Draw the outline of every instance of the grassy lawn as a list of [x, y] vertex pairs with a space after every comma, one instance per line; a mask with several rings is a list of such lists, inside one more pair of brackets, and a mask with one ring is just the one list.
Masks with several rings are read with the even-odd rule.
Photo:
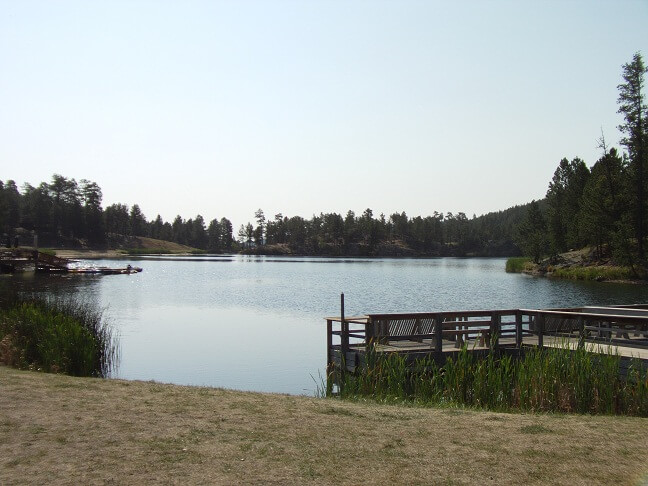
[[0, 484], [122, 483], [299, 484], [641, 484], [648, 473], [648, 419], [604, 416], [508, 414], [446, 408], [417, 408], [270, 394], [248, 393], [215, 389], [66, 376], [20, 371], [0, 365]]

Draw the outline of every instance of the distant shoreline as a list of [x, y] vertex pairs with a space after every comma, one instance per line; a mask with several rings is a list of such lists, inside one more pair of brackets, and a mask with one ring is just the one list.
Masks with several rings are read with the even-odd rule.
[[[160, 252], [153, 250], [149, 253], [145, 251], [140, 252], [136, 254], [127, 252], [123, 250], [111, 249], [105, 250], [83, 249], [51, 249], [58, 257], [70, 259], [123, 259], [134, 258], [142, 256], [192, 256], [211, 255], [207, 252], [203, 253], [179, 252]], [[428, 259], [451, 258], [462, 258], [466, 259], [477, 258], [508, 258], [505, 256], [497, 256], [475, 255], [465, 256], [443, 255], [362, 255], [352, 254], [330, 255], [326, 254], [288, 253], [279, 254], [275, 253], [251, 253], [240, 252], [236, 253], [232, 253], [216, 254], [220, 255], [262, 256], [271, 257], [287, 257], [340, 258], [394, 259]]]

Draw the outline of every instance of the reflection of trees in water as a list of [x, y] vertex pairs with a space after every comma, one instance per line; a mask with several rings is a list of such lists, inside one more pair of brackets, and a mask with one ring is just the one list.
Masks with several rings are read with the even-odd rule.
[[27, 297], [31, 296], [38, 297], [61, 297], [74, 296], [91, 304], [100, 305], [98, 294], [99, 278], [59, 275], [40, 275], [31, 273], [0, 276], [0, 302], [14, 301], [16, 296]]

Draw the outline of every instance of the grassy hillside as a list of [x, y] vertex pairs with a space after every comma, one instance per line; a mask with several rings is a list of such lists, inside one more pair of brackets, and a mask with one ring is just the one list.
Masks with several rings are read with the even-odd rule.
[[127, 251], [138, 250], [142, 250], [142, 252], [157, 252], [180, 253], [188, 253], [197, 252], [198, 250], [192, 247], [173, 242], [144, 237], [133, 237], [133, 241], [131, 242], [129, 247], [125, 248]]
[[136, 237], [112, 234], [109, 240], [108, 248], [86, 248], [58, 249], [52, 250], [56, 255], [63, 258], [117, 258], [130, 255], [157, 254], [171, 254], [196, 253], [201, 251], [192, 247], [168, 241], [144, 237]]

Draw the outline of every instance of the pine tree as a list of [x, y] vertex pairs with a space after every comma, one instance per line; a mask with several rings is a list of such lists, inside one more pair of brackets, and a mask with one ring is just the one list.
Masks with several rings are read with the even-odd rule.
[[546, 254], [548, 247], [547, 226], [539, 205], [534, 199], [529, 206], [525, 220], [519, 225], [516, 237], [516, 242], [525, 256], [531, 257], [535, 263], [539, 263], [541, 258]]
[[648, 115], [648, 109], [645, 102], [644, 85], [644, 76], [647, 71], [640, 53], [636, 52], [631, 63], [624, 64], [622, 76], [625, 82], [619, 85], [618, 112], [624, 114], [625, 122], [618, 127], [625, 135], [621, 142], [628, 149], [629, 161], [629, 168], [634, 188], [633, 206], [635, 215], [634, 221], [639, 257], [642, 261], [644, 257], [644, 243], [646, 223], [646, 170], [648, 150], [648, 131], [646, 126]]

